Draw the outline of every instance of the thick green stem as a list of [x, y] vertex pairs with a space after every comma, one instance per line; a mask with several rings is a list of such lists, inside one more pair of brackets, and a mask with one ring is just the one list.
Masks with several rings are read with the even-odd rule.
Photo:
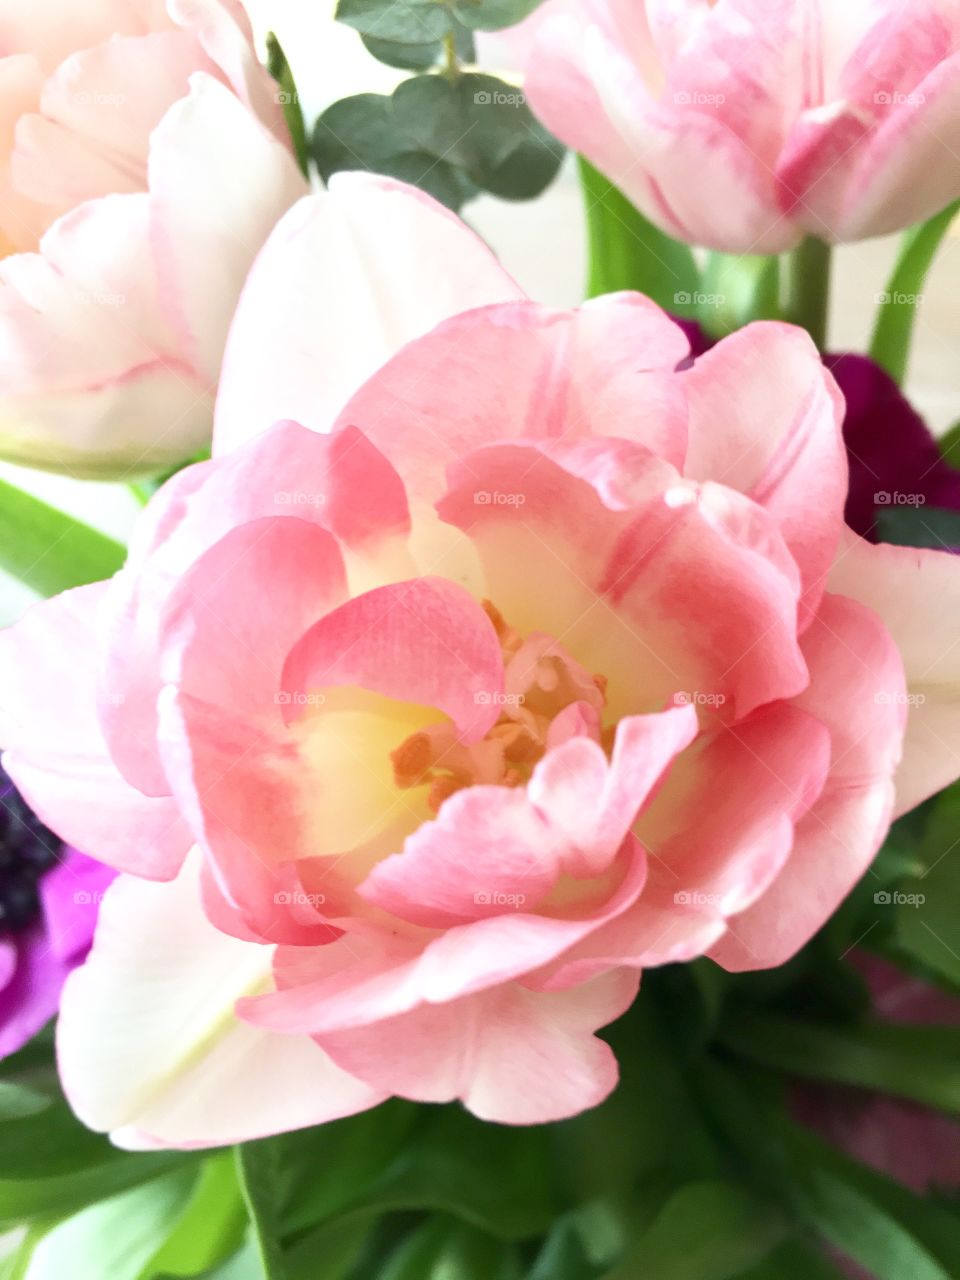
[[785, 315], [789, 321], [806, 329], [822, 352], [825, 348], [827, 339], [831, 276], [831, 246], [814, 237], [808, 237], [787, 257]]

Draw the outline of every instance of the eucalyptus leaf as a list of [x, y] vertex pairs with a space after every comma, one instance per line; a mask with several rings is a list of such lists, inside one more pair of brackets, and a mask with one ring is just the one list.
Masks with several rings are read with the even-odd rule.
[[625, 290], [634, 290], [645, 294], [668, 312], [688, 318], [697, 318], [701, 288], [700, 271], [690, 248], [668, 236], [643, 216], [616, 187], [581, 157], [579, 164], [585, 204], [589, 247], [590, 274], [587, 291], [589, 297]]
[[[445, 44], [440, 41], [413, 44], [384, 40], [365, 35], [361, 38], [367, 50], [379, 61], [394, 68], [416, 71], [426, 71], [436, 66], [445, 56]], [[473, 63], [476, 58], [476, 49], [472, 33], [451, 15], [451, 29], [454, 39], [454, 50], [458, 59], [464, 63]]]
[[0, 480], [0, 567], [43, 596], [51, 596], [70, 588], [111, 577], [123, 564], [126, 553], [122, 546], [109, 537], [5, 482]]
[[373, 36], [363, 35], [362, 41], [368, 52], [381, 63], [394, 68], [413, 71], [425, 71], [435, 66], [440, 61], [444, 46], [439, 40], [418, 44], [379, 39]]
[[338, 20], [356, 29], [363, 35], [379, 40], [418, 45], [443, 40], [450, 28], [451, 13], [447, 6], [434, 0], [339, 0], [335, 15]]
[[545, 0], [454, 0], [454, 9], [461, 21], [467, 26], [477, 30], [492, 31], [513, 26], [528, 18]]
[[426, 152], [460, 169], [477, 188], [508, 199], [529, 199], [539, 194], [554, 179], [563, 157], [563, 147], [534, 118], [520, 89], [492, 76], [468, 72], [453, 79], [436, 75], [420, 76], [404, 82], [393, 92], [394, 120], [402, 132]]
[[452, 209], [457, 210], [475, 193], [475, 188], [453, 164], [423, 147], [400, 126], [395, 117], [393, 100], [385, 95], [361, 94], [335, 102], [317, 120], [311, 142], [311, 151], [321, 177], [327, 182], [334, 173], [343, 170], [362, 170], [379, 173], [405, 181], [422, 189]]

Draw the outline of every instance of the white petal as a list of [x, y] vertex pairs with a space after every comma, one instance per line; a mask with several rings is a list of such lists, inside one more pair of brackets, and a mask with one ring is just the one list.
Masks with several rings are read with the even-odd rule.
[[227, 452], [281, 419], [293, 419], [315, 430], [327, 431], [351, 394], [399, 348], [455, 314], [484, 305], [521, 298], [523, 294], [479, 238], [445, 208], [412, 187], [370, 174], [342, 173], [333, 178], [329, 192], [304, 199], [279, 223], [249, 275], [230, 331], [216, 411], [215, 451]]
[[909, 711], [903, 758], [896, 775], [897, 813], [903, 813], [960, 777], [960, 638], [956, 622], [960, 608], [960, 557], [950, 552], [871, 544], [849, 532], [829, 578], [829, 589], [859, 600], [880, 615], [900, 650], [907, 678]]
[[111, 887], [103, 903], [93, 950], [86, 963], [72, 974], [64, 991], [58, 1030], [58, 1057], [65, 1091], [79, 1117], [92, 1129], [112, 1132], [113, 1141], [124, 1147], [204, 1147], [238, 1142], [334, 1119], [376, 1105], [384, 1095], [337, 1068], [310, 1038], [265, 1032], [239, 1021], [234, 1014], [235, 999], [270, 986], [272, 949], [224, 935], [209, 924], [201, 909], [198, 879], [199, 860], [194, 856], [176, 881], [158, 885], [124, 875]]

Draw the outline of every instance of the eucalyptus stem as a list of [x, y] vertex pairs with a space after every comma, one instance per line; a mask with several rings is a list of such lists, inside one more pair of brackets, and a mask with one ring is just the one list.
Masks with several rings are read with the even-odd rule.
[[805, 328], [821, 351], [826, 348], [830, 296], [832, 253], [831, 247], [815, 237], [807, 237], [786, 259], [786, 289], [785, 316], [791, 322]]
[[443, 74], [451, 81], [456, 81], [460, 74], [461, 68], [457, 50], [455, 34], [452, 27], [443, 38], [444, 58], [444, 67]]

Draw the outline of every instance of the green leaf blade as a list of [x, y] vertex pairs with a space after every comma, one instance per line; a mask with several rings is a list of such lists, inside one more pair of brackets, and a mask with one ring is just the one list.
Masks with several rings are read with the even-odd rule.
[[237, 1179], [248, 1214], [254, 1245], [262, 1270], [262, 1280], [289, 1280], [281, 1242], [278, 1205], [278, 1187], [280, 1171], [276, 1147], [270, 1139], [236, 1145], [234, 1151]]
[[691, 249], [672, 239], [647, 220], [616, 187], [581, 157], [579, 162], [587, 216], [590, 268], [587, 293], [589, 297], [626, 290], [634, 290], [645, 294], [666, 310], [683, 317], [696, 318], [701, 281], [700, 272]]
[[124, 547], [106, 535], [5, 482], [0, 480], [0, 567], [42, 596], [52, 596], [68, 589], [109, 578], [122, 567], [126, 554]]
[[925, 282], [936, 253], [960, 209], [960, 201], [956, 201], [927, 222], [910, 230], [904, 235], [900, 254], [885, 291], [878, 298], [879, 308], [870, 348], [870, 356], [889, 372], [900, 385], [905, 379], [918, 309], [922, 305]]

